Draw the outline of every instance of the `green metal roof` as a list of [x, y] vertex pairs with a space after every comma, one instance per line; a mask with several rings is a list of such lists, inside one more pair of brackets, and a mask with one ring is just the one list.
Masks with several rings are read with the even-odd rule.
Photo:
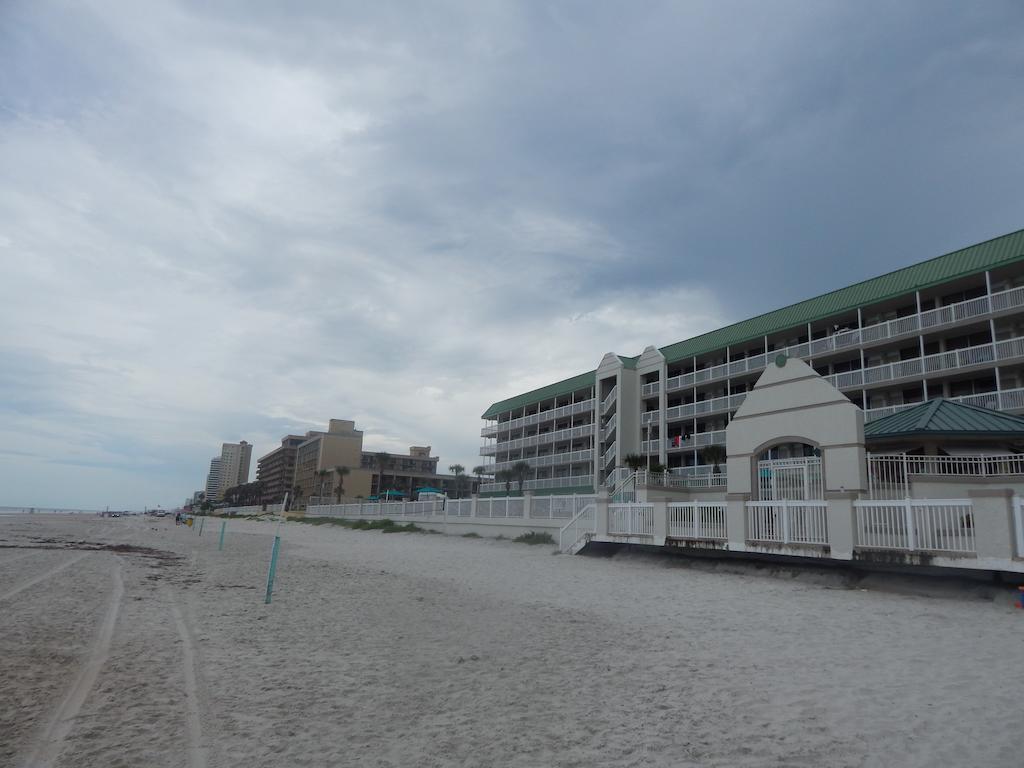
[[864, 426], [865, 439], [877, 439], [908, 436], [1011, 436], [1024, 439], [1024, 418], [985, 408], [939, 398], [870, 422]]
[[866, 304], [876, 303], [910, 292], [990, 269], [1024, 258], [1024, 229], [904, 268], [689, 339], [661, 348], [667, 361], [671, 362], [724, 348], [728, 346], [762, 338], [767, 335], [855, 309]]
[[[767, 335], [852, 310], [867, 304], [879, 302], [961, 277], [979, 273], [1024, 258], [1024, 229], [1014, 232], [782, 308], [660, 349], [668, 363], [761, 338]], [[481, 418], [491, 418], [499, 413], [573, 391], [584, 386], [593, 385], [596, 371], [592, 371], [491, 405]], [[637, 358], [622, 358], [625, 368], [635, 369]]]
[[491, 418], [503, 412], [562, 395], [569, 394], [579, 389], [594, 386], [596, 370], [569, 378], [559, 382], [492, 404], [482, 416], [483, 419]]

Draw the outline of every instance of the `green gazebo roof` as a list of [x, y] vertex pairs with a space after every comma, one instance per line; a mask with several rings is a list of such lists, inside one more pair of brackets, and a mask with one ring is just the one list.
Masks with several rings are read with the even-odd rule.
[[909, 436], [966, 436], [1015, 437], [1024, 439], [1024, 418], [990, 409], [938, 398], [922, 404], [870, 422], [864, 426], [865, 438], [871, 440]]

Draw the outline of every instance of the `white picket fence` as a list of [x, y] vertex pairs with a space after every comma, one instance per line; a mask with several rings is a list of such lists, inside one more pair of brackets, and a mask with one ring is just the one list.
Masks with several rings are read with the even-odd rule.
[[654, 505], [625, 503], [623, 504], [610, 504], [608, 515], [608, 534], [642, 536], [654, 536]]
[[[856, 516], [856, 545], [863, 548], [934, 552], [972, 553], [976, 551], [972, 504], [969, 500], [947, 499], [930, 499], [926, 500], [905, 499], [855, 502]], [[1018, 547], [1021, 543], [1020, 527], [1018, 523]]]
[[727, 540], [726, 518], [727, 505], [723, 503], [693, 502], [676, 502], [668, 504], [668, 536], [677, 538]]
[[828, 544], [827, 505], [825, 501], [799, 501], [781, 500], [777, 501], [747, 502], [746, 506], [748, 519], [748, 540], [756, 542], [811, 544]]
[[432, 517], [500, 519], [517, 518], [542, 519], [570, 519], [586, 506], [595, 502], [595, 496], [562, 495], [539, 497], [485, 497], [474, 499], [385, 502], [371, 502], [309, 506], [305, 513], [311, 517], [334, 517], [350, 519]]

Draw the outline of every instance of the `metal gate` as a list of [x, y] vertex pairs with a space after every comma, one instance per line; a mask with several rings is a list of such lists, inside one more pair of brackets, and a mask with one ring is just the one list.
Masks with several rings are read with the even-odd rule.
[[822, 466], [820, 457], [804, 457], [798, 458], [763, 460], [758, 462], [758, 498], [762, 501], [785, 500], [816, 500], [823, 499]]

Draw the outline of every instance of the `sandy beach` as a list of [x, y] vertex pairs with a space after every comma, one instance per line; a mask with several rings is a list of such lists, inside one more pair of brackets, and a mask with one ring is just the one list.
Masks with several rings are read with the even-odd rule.
[[613, 558], [553, 556], [551, 547], [438, 535], [386, 534], [289, 523], [282, 527], [283, 544], [273, 603], [262, 601], [275, 524], [231, 520], [223, 553], [217, 550], [218, 520], [207, 520], [202, 536], [167, 519], [36, 516], [0, 516], [0, 766], [27, 766], [637, 766], [1020, 766], [1024, 761], [1020, 682], [1024, 661], [1024, 612], [1012, 609], [1008, 593], [984, 589], [892, 590], [879, 577], [855, 584], [839, 574], [784, 574], [624, 554]]

